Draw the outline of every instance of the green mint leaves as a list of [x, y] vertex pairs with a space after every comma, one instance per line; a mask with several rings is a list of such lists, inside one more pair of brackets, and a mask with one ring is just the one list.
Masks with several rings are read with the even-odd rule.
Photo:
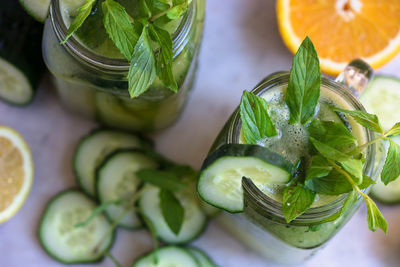
[[240, 108], [240, 112], [242, 123], [242, 127], [244, 138], [247, 144], [257, 144], [258, 141], [262, 140], [267, 137], [277, 136], [277, 131], [268, 113], [268, 105], [266, 101], [262, 98], [253, 94], [252, 92], [244, 91], [241, 99]]
[[177, 235], [178, 235], [181, 229], [184, 219], [184, 211], [185, 211], [178, 199], [176, 198], [172, 192], [162, 189], [161, 189], [159, 194], [160, 202], [160, 206], [162, 214], [171, 230]]
[[385, 162], [381, 173], [381, 178], [382, 182], [386, 185], [390, 182], [396, 179], [400, 176], [400, 146], [396, 143], [393, 140], [389, 139], [390, 144], [389, 147]]
[[367, 196], [364, 198], [367, 206], [367, 217], [368, 225], [370, 230], [375, 232], [378, 228], [381, 228], [387, 235], [387, 223], [385, 219], [376, 205], [372, 199]]
[[68, 32], [65, 38], [61, 43], [61, 44], [65, 44], [70, 37], [79, 29], [86, 19], [90, 14], [94, 4], [97, 0], [86, 0], [85, 4], [78, 8], [76, 17], [74, 19], [71, 23], [68, 29]]
[[290, 123], [298, 123], [305, 124], [313, 117], [318, 101], [320, 93], [321, 75], [318, 55], [309, 37], [306, 37], [299, 48], [294, 58], [290, 74], [290, 78], [288, 86], [286, 90], [285, 100], [290, 110]]
[[102, 8], [104, 15], [104, 26], [108, 35], [117, 47], [127, 60], [131, 59], [134, 49], [134, 45], [137, 41], [138, 37], [134, 30], [132, 21], [131, 21], [130, 17], [123, 6], [113, 0], [105, 0], [102, 4]]
[[[165, 86], [175, 93], [178, 91], [178, 85], [172, 72], [173, 54], [173, 44], [171, 34], [162, 28], [166, 23], [180, 18], [186, 13], [191, 0], [140, 0], [138, 4], [138, 13], [133, 18], [129, 15], [124, 7], [114, 0], [103, 0], [101, 5], [104, 16], [104, 27], [109, 37], [125, 58], [130, 62], [130, 66], [128, 74], [128, 89], [131, 97], [134, 98], [139, 96], [147, 91], [157, 77], [162, 81]], [[68, 34], [62, 44], [66, 42], [82, 25], [91, 12], [94, 4], [97, 0], [88, 0], [85, 4], [77, 9], [77, 15], [68, 30]]]
[[316, 193], [303, 186], [302, 184], [295, 184], [297, 185], [286, 186], [283, 192], [282, 208], [285, 219], [288, 223], [290, 222], [305, 212], [313, 203], [316, 197]]
[[149, 183], [162, 189], [174, 192], [175, 191], [180, 191], [184, 189], [185, 185], [177, 175], [173, 172], [161, 170], [149, 169], [143, 169], [136, 172], [136, 175], [141, 181]]
[[341, 109], [342, 108], [332, 107], [333, 110], [340, 112], [353, 117], [358, 123], [367, 128], [378, 133], [384, 133], [384, 131], [380, 124], [377, 116], [369, 113], [358, 110], [353, 110], [353, 111]]

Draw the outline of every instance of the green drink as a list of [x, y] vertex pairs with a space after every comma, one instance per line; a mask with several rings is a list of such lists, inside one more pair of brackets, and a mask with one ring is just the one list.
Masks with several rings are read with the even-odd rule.
[[[58, 93], [62, 101], [70, 110], [95, 119], [105, 125], [133, 131], [150, 131], [164, 128], [172, 124], [178, 117], [182, 111], [193, 83], [195, 74], [202, 33], [204, 16], [204, 0], [192, 1], [187, 10], [180, 18], [169, 21], [163, 17], [154, 21], [154, 25], [163, 29], [171, 34], [173, 55], [172, 66], [172, 74], [178, 88], [177, 93], [172, 91], [157, 77], [147, 90], [138, 97], [131, 98], [128, 91], [128, 83], [127, 76], [130, 65], [120, 52], [108, 35], [103, 24], [104, 18], [103, 10], [101, 6], [104, 1], [97, 1], [90, 14], [82, 25], [63, 46], [59, 43], [65, 39], [72, 20], [76, 17], [76, 10], [86, 2], [81, 0], [54, 0], [51, 6], [49, 18], [46, 22], [43, 42], [44, 60], [53, 75]], [[123, 6], [128, 14], [134, 21], [138, 21], [137, 17], [139, 8], [139, 1], [117, 0]]]

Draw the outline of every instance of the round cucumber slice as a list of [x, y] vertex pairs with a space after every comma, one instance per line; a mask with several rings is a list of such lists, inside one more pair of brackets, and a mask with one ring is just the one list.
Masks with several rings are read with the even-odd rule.
[[[98, 197], [101, 203], [119, 200], [126, 200], [125, 205], [113, 205], [106, 208], [105, 212], [111, 221], [116, 221], [125, 211], [126, 205], [132, 205], [131, 200], [141, 183], [141, 181], [136, 177], [135, 172], [141, 169], [157, 168], [157, 162], [137, 150], [120, 150], [113, 153], [107, 157], [97, 171], [97, 191]], [[127, 228], [134, 229], [140, 227], [141, 223], [135, 211], [131, 209], [117, 225]]]
[[187, 250], [196, 258], [198, 262], [200, 267], [217, 267], [217, 266], [205, 252], [197, 248], [193, 247], [187, 247]]
[[75, 227], [76, 224], [85, 220], [96, 207], [96, 203], [79, 190], [68, 190], [60, 193], [51, 199], [42, 218], [39, 228], [39, 238], [43, 248], [47, 251], [50, 256], [63, 263], [70, 264], [95, 262], [101, 260], [105, 251], [109, 249], [113, 242], [114, 238], [114, 232], [107, 236], [106, 235], [111, 224], [104, 215], [99, 215], [90, 222], [87, 226], [81, 227]]
[[372, 80], [367, 87], [362, 93], [360, 97], [360, 101], [368, 112], [375, 114], [379, 117], [380, 122], [382, 126], [385, 130], [389, 130], [394, 124], [400, 121], [400, 117], [399, 115], [400, 109], [399, 105], [400, 101], [400, 79], [394, 77], [381, 75], [376, 75]]
[[25, 74], [12, 64], [5, 60], [0, 57], [0, 98], [7, 102], [11, 104], [18, 105], [23, 105], [27, 104], [33, 99], [34, 91], [28, 79]]
[[139, 258], [133, 265], [133, 267], [147, 267], [151, 266], [158, 267], [170, 267], [174, 266], [179, 267], [200, 267], [196, 260], [186, 249], [174, 246], [168, 246], [159, 249]]
[[29, 14], [38, 21], [43, 23], [47, 17], [49, 12], [49, 8], [51, 0], [19, 0], [20, 3], [27, 12]]
[[189, 242], [198, 237], [204, 230], [208, 219], [199, 206], [197, 201], [195, 192], [189, 188], [184, 191], [175, 193], [175, 197], [180, 201], [184, 209], [184, 220], [180, 231], [178, 235], [171, 231], [161, 212], [159, 195], [160, 189], [147, 183], [144, 187], [145, 192], [141, 197], [139, 201], [139, 207], [146, 218], [151, 221], [159, 238], [165, 242], [168, 243], [180, 244]]
[[203, 200], [212, 205], [230, 212], [243, 212], [243, 200], [242, 177], [250, 178], [253, 182], [261, 191], [266, 192], [270, 191], [272, 186], [287, 184], [290, 180], [293, 167], [291, 163], [279, 155], [263, 147], [257, 145], [227, 144], [222, 146], [207, 157], [203, 164], [197, 187], [198, 193]]
[[78, 182], [84, 191], [91, 196], [95, 196], [95, 171], [100, 164], [101, 164], [105, 157], [115, 150], [125, 148], [139, 148], [143, 147], [143, 143], [137, 136], [120, 131], [104, 129], [98, 129], [81, 139], [76, 150], [74, 160], [74, 168]]

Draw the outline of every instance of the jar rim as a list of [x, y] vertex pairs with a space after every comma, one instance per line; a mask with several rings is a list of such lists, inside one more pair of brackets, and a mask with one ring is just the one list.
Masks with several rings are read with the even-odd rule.
[[[102, 56], [92, 51], [77, 40], [73, 34], [64, 45], [62, 44], [70, 54], [79, 60], [83, 61], [83, 62], [95, 67], [115, 71], [121, 71], [125, 72], [129, 70], [130, 63], [125, 59], [114, 58]], [[190, 4], [187, 11], [178, 27], [172, 36], [173, 46], [173, 58], [177, 57], [181, 52], [187, 43], [189, 34], [196, 16], [196, 6], [195, 4], [196, 0], [193, 0]], [[68, 29], [64, 22], [60, 8], [60, 0], [51, 0], [49, 16], [54, 30], [59, 41], [64, 40], [67, 35]]]
[[[284, 224], [287, 224], [282, 211], [282, 204], [263, 193], [250, 179], [243, 179], [242, 182], [244, 194], [245, 208], [247, 204], [255, 205], [257, 211], [268, 217], [274, 216], [274, 220]], [[324, 205], [310, 208], [304, 213], [289, 224], [296, 225], [317, 224], [331, 217], [340, 211], [348, 194], [346, 193]], [[285, 71], [274, 73], [263, 79], [251, 92], [259, 96], [266, 91], [275, 87], [287, 84], [289, 80], [289, 72]], [[354, 108], [365, 112], [364, 108], [351, 92], [343, 85], [322, 76], [321, 85], [325, 85], [330, 90], [339, 93], [342, 98]], [[228, 130], [228, 136], [226, 143], [238, 143], [240, 136], [240, 128], [241, 122], [239, 110], [236, 110], [233, 116], [233, 119]], [[375, 148], [375, 144], [367, 148], [366, 156], [366, 160], [363, 171], [366, 175], [371, 176], [374, 168]], [[362, 127], [368, 142], [374, 138], [374, 133], [370, 130]], [[361, 191], [368, 192], [371, 186]], [[360, 195], [357, 201], [361, 201]]]

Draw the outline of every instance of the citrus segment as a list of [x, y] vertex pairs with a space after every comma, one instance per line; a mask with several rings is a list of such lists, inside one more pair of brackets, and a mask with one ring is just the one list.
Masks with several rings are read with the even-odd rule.
[[12, 217], [17, 212], [24, 202], [31, 188], [33, 177], [33, 167], [30, 150], [20, 134], [8, 127], [0, 126], [0, 223]]
[[290, 50], [295, 53], [303, 40], [307, 35], [311, 38], [317, 50], [321, 64], [321, 70], [327, 74], [338, 75], [350, 61], [356, 58], [362, 58], [374, 68], [382, 66], [395, 56], [400, 50], [400, 1], [395, 0], [278, 0], [277, 5], [278, 23], [283, 40]]

